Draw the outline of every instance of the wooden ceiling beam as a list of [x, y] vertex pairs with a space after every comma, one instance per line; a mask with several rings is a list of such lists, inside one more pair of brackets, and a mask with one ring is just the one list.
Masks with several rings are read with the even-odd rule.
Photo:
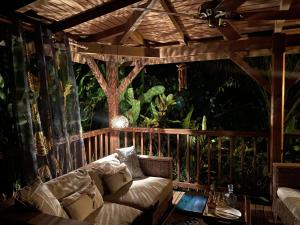
[[103, 39], [119, 35], [125, 32], [125, 28], [124, 24], [117, 26], [94, 34], [88, 35], [85, 37], [80, 37], [76, 39], [76, 41], [81, 42], [96, 42], [102, 39]]
[[56, 32], [64, 30], [69, 28], [96, 18], [110, 13], [129, 6], [133, 4], [142, 1], [140, 0], [121, 0], [123, 1], [115, 0], [111, 0], [95, 7], [82, 12], [72, 16], [60, 21], [54, 23], [49, 26], [50, 29], [54, 32]]
[[[183, 26], [176, 16], [169, 14], [167, 14], [169, 18], [173, 24], [181, 38], [181, 40], [180, 41], [186, 45], [189, 38], [187, 34], [184, 30], [184, 28]], [[174, 7], [172, 5], [168, 0], [160, 0], [160, 3], [165, 11], [169, 13], [175, 13]]]
[[160, 57], [159, 53], [159, 49], [150, 48], [138, 47], [133, 47], [117, 45], [106, 45], [94, 43], [82, 43], [86, 48], [87, 49], [83, 49], [83, 48], [78, 50], [78, 53], [93, 53], [106, 55], [123, 56], [141, 57], [145, 58], [152, 57]]
[[[294, 0], [281, 0], [280, 3], [280, 10], [289, 10], [291, 5], [293, 1]], [[275, 20], [275, 23], [274, 32], [282, 32], [283, 27], [285, 22], [285, 20]]]
[[233, 53], [229, 54], [230, 59], [241, 69], [249, 76], [265, 89], [269, 94], [270, 92], [270, 84], [263, 76], [259, 71], [252, 67], [243, 59], [239, 53]]
[[105, 77], [100, 70], [94, 59], [90, 57], [86, 56], [85, 57], [85, 61], [88, 65], [93, 73], [100, 86], [104, 92], [107, 97], [109, 93], [109, 88], [107, 83], [105, 79]]
[[225, 39], [230, 40], [236, 40], [241, 38], [242, 36], [240, 34], [232, 24], [228, 21], [227, 21], [223, 23], [225, 24], [223, 25], [218, 27], [219, 30]]
[[130, 37], [137, 43], [140, 45], [142, 45], [147, 46], [148, 44], [147, 42], [143, 37], [138, 31], [134, 31], [131, 35]]
[[[147, 11], [135, 11], [133, 14], [125, 24], [125, 31], [122, 36], [121, 36], [119, 41], [120, 43], [124, 43], [124, 41], [131, 36], [132, 33], [137, 30], [138, 27], [141, 23], [144, 17], [147, 13]], [[143, 8], [149, 8], [153, 7], [153, 6], [157, 0], [148, 0], [147, 3], [143, 4]]]
[[137, 60], [139, 61], [135, 61], [134, 66], [134, 67], [130, 73], [125, 77], [119, 86], [117, 92], [118, 95], [121, 95], [132, 82], [133, 80], [140, 72], [144, 67], [142, 60]]
[[253, 37], [246, 39], [234, 40], [214, 41], [206, 43], [200, 43], [196, 45], [186, 46], [175, 47], [163, 48], [160, 49], [160, 57], [164, 58], [173, 57], [181, 57], [194, 55], [206, 53], [227, 52], [227, 53], [239, 51], [246, 51], [262, 49], [271, 49], [272, 45], [272, 37]]

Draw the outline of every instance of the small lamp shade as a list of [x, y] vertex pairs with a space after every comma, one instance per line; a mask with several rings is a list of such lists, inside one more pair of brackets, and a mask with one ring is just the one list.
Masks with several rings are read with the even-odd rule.
[[129, 123], [128, 119], [124, 116], [123, 115], [119, 115], [119, 116], [114, 117], [111, 122], [112, 128], [125, 128], [129, 126]]

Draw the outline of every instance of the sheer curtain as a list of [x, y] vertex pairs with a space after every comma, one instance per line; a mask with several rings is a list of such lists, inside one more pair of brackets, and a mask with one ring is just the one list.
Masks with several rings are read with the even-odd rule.
[[84, 145], [83, 141], [78, 98], [75, 78], [69, 49], [68, 39], [64, 33], [55, 36], [47, 29], [37, 25], [34, 33], [25, 32], [19, 29], [17, 33], [12, 36], [11, 46], [13, 61], [13, 68], [15, 88], [15, 101], [13, 105], [13, 111], [17, 120], [17, 128], [19, 136], [20, 148], [17, 154], [21, 154], [22, 158], [22, 162], [20, 166], [22, 170], [22, 179], [25, 184], [29, 183], [39, 175], [44, 181], [53, 178], [68, 172], [82, 166], [86, 163]]

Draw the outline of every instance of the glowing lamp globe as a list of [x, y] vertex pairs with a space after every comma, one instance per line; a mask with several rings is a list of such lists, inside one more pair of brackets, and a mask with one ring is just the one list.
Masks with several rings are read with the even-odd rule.
[[124, 116], [121, 115], [119, 116], [114, 117], [111, 121], [112, 128], [124, 128], [128, 127], [129, 123], [128, 119]]

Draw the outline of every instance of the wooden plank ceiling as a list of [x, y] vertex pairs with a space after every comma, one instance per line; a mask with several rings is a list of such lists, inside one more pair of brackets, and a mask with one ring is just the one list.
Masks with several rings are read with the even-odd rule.
[[[255, 55], [254, 50], [259, 55], [269, 54], [270, 38], [274, 31], [290, 34], [300, 34], [300, 3], [296, 0], [238, 0], [242, 3], [234, 10], [235, 4], [232, 11], [244, 15], [243, 19], [230, 19], [221, 26], [210, 27], [207, 20], [197, 17], [199, 7], [209, 0], [85, 0], [37, 0], [35, 1], [28, 1], [28, 5], [20, 7], [17, 12], [25, 15], [34, 12], [34, 14], [46, 19], [50, 29], [57, 31], [63, 30], [69, 34], [72, 41], [72, 46], [75, 54], [87, 54], [103, 60], [108, 55], [117, 55], [129, 60], [144, 57], [148, 63], [172, 62], [220, 58], [230, 58], [230, 54], [224, 54], [224, 49], [230, 51], [230, 46], [235, 46], [234, 40], [247, 40], [251, 48], [239, 49], [239, 55]], [[218, 55], [216, 51], [206, 52], [202, 47], [208, 44], [205, 49], [210, 49], [212, 44], [224, 40], [231, 41], [228, 45], [222, 41], [219, 45], [223, 47], [223, 51]], [[285, 10], [288, 15], [281, 19], [273, 19], [274, 11]], [[266, 20], [261, 18], [262, 11], [271, 19]], [[260, 43], [254, 42], [256, 38], [268, 38]], [[214, 0], [219, 4], [222, 0]], [[194, 14], [197, 18], [189, 16]], [[160, 58], [156, 61], [152, 58]]]

